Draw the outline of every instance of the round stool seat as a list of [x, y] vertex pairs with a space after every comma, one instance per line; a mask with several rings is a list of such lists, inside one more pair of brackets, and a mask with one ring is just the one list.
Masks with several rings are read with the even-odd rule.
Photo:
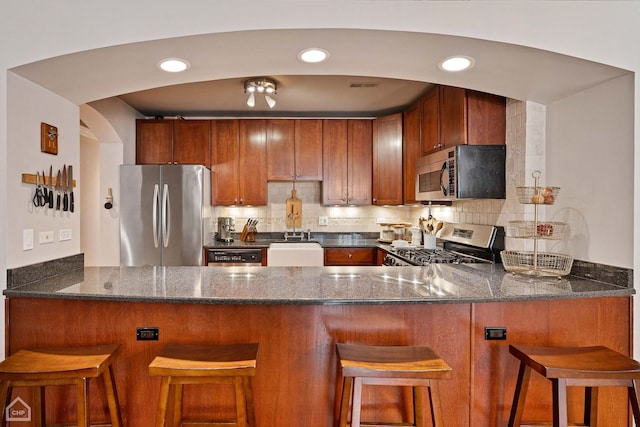
[[[351, 408], [351, 427], [361, 427], [362, 385], [373, 385], [410, 386], [413, 394], [414, 424], [394, 424], [392, 425], [423, 426], [423, 409], [421, 404], [422, 400], [423, 390], [427, 390], [429, 394], [433, 426], [443, 426], [439, 397], [432, 381], [436, 379], [450, 379], [452, 374], [452, 369], [432, 348], [425, 346], [382, 346], [347, 344], [338, 343], [336, 347], [343, 379], [342, 397], [340, 407], [340, 427], [345, 427], [349, 424], [348, 415]], [[374, 422], [378, 427], [385, 424]]]
[[258, 343], [249, 344], [209, 345], [172, 344], [166, 346], [156, 358], [149, 364], [149, 375], [162, 377], [160, 393], [160, 399], [156, 423], [158, 427], [164, 426], [166, 422], [170, 387], [174, 392], [174, 404], [173, 425], [177, 426], [183, 424], [182, 409], [183, 384], [233, 384], [235, 388], [236, 406], [236, 422], [220, 421], [196, 421], [213, 425], [230, 425], [240, 427], [255, 426], [255, 416], [251, 383], [248, 379], [256, 374]]
[[567, 386], [585, 386], [584, 425], [591, 426], [597, 422], [597, 386], [616, 386], [628, 388], [629, 399], [636, 422], [640, 422], [638, 383], [640, 379], [640, 363], [622, 354], [604, 346], [580, 347], [540, 347], [521, 345], [509, 345], [509, 352], [521, 361], [508, 427], [520, 426], [531, 370], [536, 372], [553, 382], [553, 426], [564, 427], [568, 425], [567, 412]]
[[120, 344], [85, 347], [24, 349], [10, 356], [0, 363], [0, 402], [2, 402], [2, 416], [4, 420], [6, 405], [13, 387], [34, 387], [34, 404], [32, 417], [38, 425], [44, 425], [44, 395], [41, 387], [53, 385], [76, 385], [78, 393], [78, 426], [89, 426], [88, 380], [102, 375], [110, 413], [112, 426], [121, 426], [122, 422], [111, 365], [120, 347]]

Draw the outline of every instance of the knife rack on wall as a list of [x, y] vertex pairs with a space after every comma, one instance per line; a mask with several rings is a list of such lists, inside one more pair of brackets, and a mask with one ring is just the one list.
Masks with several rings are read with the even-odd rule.
[[[36, 183], [36, 174], [23, 173], [22, 176], [22, 183], [32, 184], [35, 185]], [[52, 181], [53, 182], [49, 183], [49, 179], [46, 175], [43, 180], [41, 177], [42, 182], [39, 184], [44, 185], [50, 185], [55, 186], [57, 181], [57, 177], [52, 177]], [[72, 187], [76, 187], [76, 180], [74, 179], [72, 183]]]

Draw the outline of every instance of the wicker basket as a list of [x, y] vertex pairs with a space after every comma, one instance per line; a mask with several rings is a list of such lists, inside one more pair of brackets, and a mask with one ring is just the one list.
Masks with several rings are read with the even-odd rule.
[[561, 222], [545, 222], [541, 221], [537, 222], [531, 221], [510, 221], [507, 228], [508, 237], [523, 238], [559, 239], [564, 239], [567, 228], [566, 224]]
[[502, 261], [506, 271], [517, 273], [542, 276], [563, 276], [569, 274], [571, 270], [573, 259], [572, 257], [564, 254], [538, 252], [537, 255], [531, 251], [510, 251], [506, 250], [501, 252]]
[[519, 202], [523, 204], [540, 204], [553, 205], [560, 191], [560, 187], [534, 187], [520, 186], [516, 188]]

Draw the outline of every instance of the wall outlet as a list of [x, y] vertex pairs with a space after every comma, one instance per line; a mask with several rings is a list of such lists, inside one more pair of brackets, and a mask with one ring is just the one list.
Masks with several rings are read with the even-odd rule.
[[70, 229], [63, 229], [59, 230], [59, 241], [64, 241], [71, 240], [72, 236], [72, 230]]
[[39, 235], [39, 244], [45, 244], [52, 243], [54, 240], [54, 235], [53, 231], [46, 231], [44, 232], [40, 232]]
[[34, 249], [33, 248], [34, 242], [34, 230], [32, 229], [24, 229], [23, 232], [23, 251], [30, 250]]
[[328, 226], [329, 224], [329, 218], [326, 216], [320, 216], [318, 219], [318, 225], [321, 226]]
[[158, 341], [159, 337], [159, 327], [137, 327], [136, 330], [136, 337], [137, 341]]
[[376, 219], [376, 224], [381, 224], [386, 223], [386, 219], [383, 217], [379, 217], [377, 218]]

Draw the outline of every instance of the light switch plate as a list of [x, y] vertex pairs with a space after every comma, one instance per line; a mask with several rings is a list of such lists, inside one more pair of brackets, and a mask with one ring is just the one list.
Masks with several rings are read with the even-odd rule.
[[34, 230], [32, 229], [24, 229], [23, 232], [23, 251], [30, 250], [34, 249], [33, 248], [34, 240]]
[[59, 241], [64, 241], [71, 240], [72, 236], [72, 230], [70, 229], [63, 229], [59, 230]]

